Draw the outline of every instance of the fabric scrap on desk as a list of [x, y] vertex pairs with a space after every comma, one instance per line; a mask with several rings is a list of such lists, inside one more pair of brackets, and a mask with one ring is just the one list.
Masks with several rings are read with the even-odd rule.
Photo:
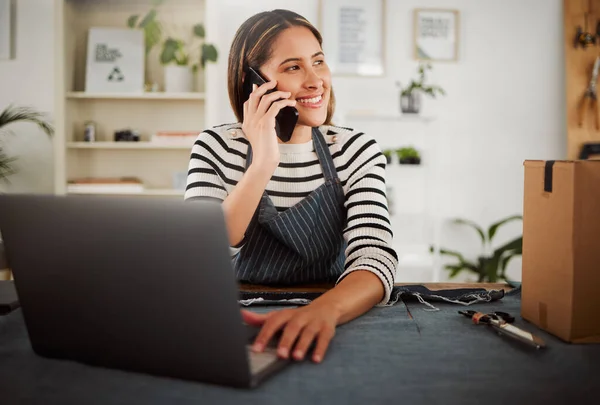
[[257, 298], [243, 299], [238, 301], [242, 306], [262, 305], [308, 305], [311, 301], [311, 300], [303, 298], [279, 299], [266, 299], [262, 297]]
[[[490, 302], [498, 300], [504, 297], [504, 290], [487, 290], [483, 288], [465, 288], [441, 290], [431, 290], [422, 285], [404, 285], [394, 287], [389, 301], [385, 306], [391, 306], [397, 303], [401, 299], [405, 300], [415, 299], [434, 310], [437, 310], [428, 302], [447, 302], [462, 305], [470, 305], [482, 302]], [[273, 305], [279, 306], [286, 305], [307, 305], [322, 294], [321, 292], [293, 292], [287, 291], [283, 292], [263, 291], [240, 291], [239, 304], [246, 306], [258, 305], [262, 306]]]

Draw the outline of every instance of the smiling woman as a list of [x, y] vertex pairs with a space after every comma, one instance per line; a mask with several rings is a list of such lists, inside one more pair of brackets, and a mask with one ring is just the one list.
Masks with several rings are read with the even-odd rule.
[[[247, 324], [263, 325], [253, 348], [260, 352], [280, 329], [278, 352], [281, 357], [302, 360], [312, 342], [317, 341], [311, 358], [317, 362], [321, 361], [338, 325], [358, 317], [376, 305], [384, 305], [389, 301], [397, 265], [397, 256], [392, 247], [392, 235], [387, 204], [385, 180], [386, 160], [374, 139], [360, 131], [335, 126], [331, 121], [335, 105], [330, 73], [322, 47], [322, 37], [313, 25], [300, 15], [285, 9], [256, 14], [243, 23], [236, 33], [229, 55], [228, 86], [230, 101], [238, 122], [214, 127], [201, 133], [192, 149], [185, 200], [214, 199], [222, 203], [227, 226], [236, 276], [240, 282], [268, 285], [288, 285], [314, 283], [335, 283], [335, 287], [305, 307], [260, 315], [242, 311]], [[292, 107], [298, 110], [298, 119], [289, 142], [283, 142], [279, 137], [281, 110]], [[249, 78], [253, 69], [267, 82], [245, 93], [244, 81]]]

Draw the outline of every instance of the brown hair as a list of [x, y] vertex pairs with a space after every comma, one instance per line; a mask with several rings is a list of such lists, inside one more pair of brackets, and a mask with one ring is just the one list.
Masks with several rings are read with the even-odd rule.
[[[243, 122], [243, 104], [245, 100], [243, 89], [243, 79], [248, 67], [258, 68], [268, 61], [272, 53], [272, 46], [278, 35], [286, 29], [295, 26], [302, 26], [307, 28], [314, 34], [320, 45], [322, 45], [322, 37], [319, 31], [307, 20], [299, 14], [286, 10], [277, 9], [272, 11], [261, 12], [251, 17], [243, 23], [237, 31], [231, 46], [228, 62], [228, 90], [231, 106], [239, 122]], [[335, 100], [332, 89], [329, 103], [327, 107], [327, 116], [324, 124], [330, 125], [335, 106]]]

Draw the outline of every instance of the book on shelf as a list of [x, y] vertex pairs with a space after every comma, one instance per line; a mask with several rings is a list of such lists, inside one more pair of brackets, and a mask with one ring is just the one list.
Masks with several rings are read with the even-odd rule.
[[67, 191], [71, 193], [114, 193], [119, 194], [140, 193], [144, 191], [144, 186], [141, 180], [135, 177], [112, 177], [108, 178], [92, 177], [90, 178], [80, 178], [69, 180], [67, 186]]
[[150, 142], [159, 145], [176, 145], [189, 146], [191, 148], [198, 136], [202, 131], [157, 131], [151, 138]]

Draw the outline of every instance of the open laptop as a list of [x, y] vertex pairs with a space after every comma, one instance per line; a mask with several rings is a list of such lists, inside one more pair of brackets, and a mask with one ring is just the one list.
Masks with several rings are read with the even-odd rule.
[[38, 355], [72, 360], [105, 367], [239, 387], [253, 387], [289, 362], [277, 358], [273, 347], [260, 354], [251, 353], [247, 327], [243, 324], [238, 303], [238, 290], [231, 262], [223, 213], [220, 204], [212, 202], [191, 202], [133, 197], [59, 196], [47, 195], [0, 195], [0, 227], [32, 347]]

